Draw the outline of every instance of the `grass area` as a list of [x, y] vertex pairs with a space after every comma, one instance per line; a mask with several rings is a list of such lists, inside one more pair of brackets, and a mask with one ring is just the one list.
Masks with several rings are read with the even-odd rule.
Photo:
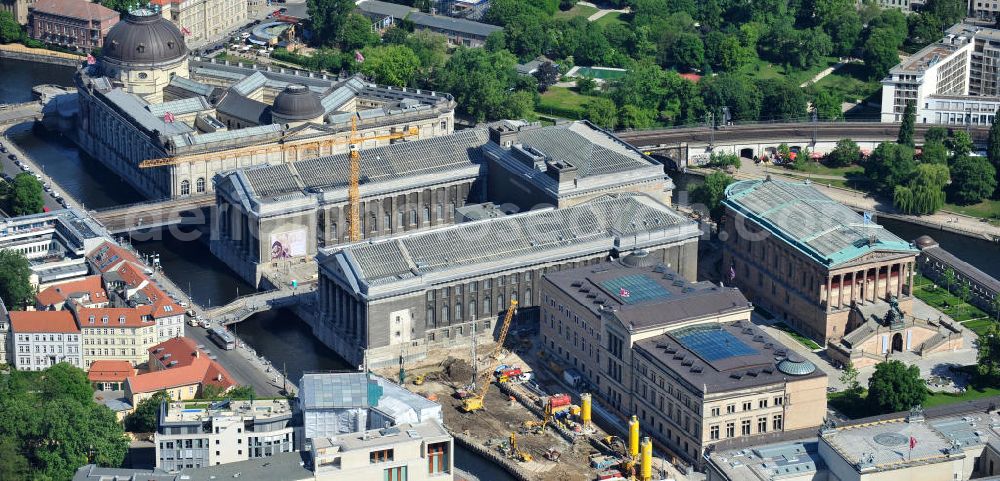
[[627, 23], [621, 19], [622, 14], [618, 12], [611, 12], [596, 20], [594, 23], [598, 25], [605, 26], [616, 23]]
[[801, 169], [790, 170], [795, 173], [804, 174], [809, 174], [826, 175], [846, 177], [853, 175], [863, 174], [864, 170], [861, 166], [853, 165], [845, 167], [830, 167], [820, 162], [814, 162], [810, 161], [805, 163]]
[[599, 11], [599, 9], [594, 7], [576, 4], [571, 9], [564, 11], [557, 11], [554, 16], [554, 18], [558, 18], [569, 19], [575, 17], [582, 17], [586, 19], [591, 15]]
[[995, 221], [1000, 220], [1000, 200], [988, 199], [979, 203], [970, 205], [963, 206], [949, 203], [946, 203], [944, 209], [949, 211], [980, 218], [991, 219]]
[[772, 325], [774, 327], [785, 332], [791, 337], [804, 346], [811, 350], [816, 350], [822, 347], [812, 340], [800, 334], [783, 322], [779, 322]]
[[540, 100], [535, 110], [540, 114], [548, 115], [552, 115], [574, 119], [579, 119], [583, 118], [586, 104], [596, 97], [583, 95], [569, 88], [552, 86], [540, 96]]
[[762, 59], [757, 59], [756, 62], [750, 64], [747, 71], [753, 76], [760, 79], [780, 78], [784, 78], [789, 80], [796, 85], [800, 85], [810, 79], [823, 70], [837, 63], [837, 57], [826, 57], [817, 65], [805, 70], [800, 70], [793, 68], [786, 69], [783, 65], [774, 64]]
[[863, 64], [847, 64], [836, 71], [825, 77], [818, 82], [807, 87], [807, 92], [812, 93], [824, 91], [842, 94], [845, 101], [854, 101], [867, 98], [881, 88], [881, 84], [876, 80], [869, 80]]
[[949, 292], [942, 286], [935, 286], [931, 280], [923, 276], [917, 275], [915, 281], [914, 295], [919, 299], [946, 314], [956, 321], [961, 322], [977, 319], [988, 318], [987, 314], [978, 308], [964, 302], [960, 298]]
[[962, 325], [974, 332], [980, 336], [984, 335], [988, 327], [994, 324], [995, 321], [989, 318], [981, 318], [962, 322]]
[[863, 390], [859, 398], [855, 398], [845, 391], [841, 391], [828, 394], [828, 406], [835, 409], [848, 418], [855, 419], [868, 416], [873, 415], [867, 403], [867, 390]]

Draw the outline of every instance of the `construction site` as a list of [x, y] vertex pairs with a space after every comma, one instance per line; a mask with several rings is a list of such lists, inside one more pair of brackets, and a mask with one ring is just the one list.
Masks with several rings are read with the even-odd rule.
[[518, 325], [517, 329], [511, 329], [517, 310], [514, 300], [506, 315], [495, 343], [485, 336], [466, 350], [450, 349], [451, 355], [433, 366], [413, 369], [383, 370], [382, 375], [402, 378], [407, 388], [441, 404], [443, 408], [445, 426], [458, 440], [496, 460], [517, 478], [535, 480], [651, 480], [684, 479], [667, 458], [654, 457], [652, 442], [644, 435], [637, 419], [633, 418], [616, 429], [609, 419], [600, 418], [590, 393], [573, 391], [562, 374], [544, 364], [544, 353], [531, 340], [537, 336], [537, 327]]

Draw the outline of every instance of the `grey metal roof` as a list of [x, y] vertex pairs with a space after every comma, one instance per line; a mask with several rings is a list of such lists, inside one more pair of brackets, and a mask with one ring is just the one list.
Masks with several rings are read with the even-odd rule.
[[697, 235], [693, 223], [652, 198], [642, 194], [605, 195], [588, 203], [556, 210], [548, 209], [460, 224], [425, 232], [406, 234], [343, 247], [335, 256], [345, 259], [357, 281], [368, 286], [384, 285], [426, 276], [445, 277], [457, 271], [481, 269], [507, 269], [544, 258], [579, 255], [591, 245], [594, 252], [610, 251], [619, 237], [646, 241], [678, 235], [687, 235], [685, 228], [690, 228], [692, 236]]
[[[311, 462], [307, 451], [294, 451], [296, 452], [280, 453], [269, 456], [198, 468], [186, 468], [181, 470], [177, 478], [178, 481], [217, 481], [225, 479], [240, 481], [303, 481], [316, 479], [315, 474], [309, 467]], [[140, 477], [135, 481], [146, 481]]]
[[365, 88], [365, 83], [356, 77], [352, 77], [337, 87], [333, 89], [320, 100], [326, 114], [328, 114], [337, 110], [354, 98]]
[[272, 105], [272, 115], [278, 115], [284, 118], [292, 120], [307, 120], [321, 117], [325, 113], [324, 108], [317, 94], [304, 85], [300, 84], [288, 84], [275, 98]]
[[405, 19], [407, 15], [417, 10], [409, 6], [375, 0], [364, 0], [357, 4], [357, 8], [363, 12], [368, 14], [382, 16], [392, 17], [398, 19]]
[[[422, 175], [445, 171], [480, 162], [479, 148], [489, 140], [485, 129], [469, 129], [451, 135], [361, 150], [360, 177], [362, 185], [409, 176]], [[282, 194], [316, 189], [346, 187], [349, 177], [349, 154], [340, 154], [295, 162], [294, 168], [302, 182], [301, 187], [295, 180], [292, 170], [287, 164], [272, 166], [253, 167], [242, 170], [257, 197], [270, 197]]]
[[144, 129], [150, 132], [157, 131], [164, 135], [174, 135], [192, 132], [192, 128], [183, 122], [178, 121], [167, 123], [146, 109], [147, 103], [138, 97], [116, 87], [104, 94], [107, 100]]
[[194, 113], [212, 109], [212, 107], [205, 98], [199, 96], [165, 102], [160, 104], [151, 104], [146, 106], [147, 110], [154, 115], [161, 118], [168, 112], [177, 115], [181, 115]]
[[[958, 258], [935, 243], [933, 246], [928, 247], [921, 249], [921, 253], [944, 264], [952, 267], [964, 276], [973, 280], [986, 288], [991, 290], [996, 293], [1000, 293], [1000, 281], [971, 264]], [[994, 251], [991, 255], [998, 255]]]
[[304, 373], [300, 383], [300, 401], [303, 409], [331, 409], [354, 408], [368, 408], [370, 405], [368, 397], [368, 386], [369, 382], [367, 373]]
[[230, 144], [249, 145], [249, 143], [272, 141], [280, 135], [281, 131], [281, 126], [274, 124], [267, 124], [258, 126], [245, 128], [236, 130], [230, 130], [200, 134], [196, 135], [189, 133], [174, 136], [170, 138], [170, 142], [177, 146], [187, 146], [204, 145], [216, 143], [223, 144]]
[[258, 71], [242, 79], [231, 86], [229, 89], [241, 95], [245, 96], [249, 95], [258, 89], [263, 88], [268, 78]]
[[183, 35], [174, 24], [164, 17], [158, 14], [145, 15], [123, 14], [120, 21], [114, 25], [105, 36], [102, 57], [128, 64], [158, 64], [177, 61], [186, 57], [188, 52]]
[[557, 160], [570, 162], [578, 168], [577, 177], [583, 177], [621, 172], [639, 167], [646, 167], [655, 164], [626, 144], [592, 127], [589, 123], [581, 122], [572, 123], [520, 131], [518, 138], [521, 143], [531, 146]]
[[227, 115], [252, 123], [259, 125], [271, 124], [271, 120], [269, 112], [269, 106], [262, 102], [237, 94], [239, 93], [229, 90], [217, 104], [216, 108], [218, 112]]
[[419, 27], [425, 27], [433, 29], [485, 37], [496, 31], [501, 31], [503, 27], [456, 18], [444, 16], [432, 15], [420, 12], [414, 12], [405, 17]]
[[846, 206], [826, 196], [808, 182], [803, 183], [767, 179], [763, 180], [741, 181], [731, 184], [727, 189], [724, 204], [762, 226], [768, 231], [819, 262], [830, 267], [845, 263], [871, 251], [889, 251], [916, 254], [916, 250], [907, 242], [873, 222], [865, 223], [862, 216]]
[[206, 97], [210, 96], [214, 89], [214, 87], [209, 85], [203, 84], [185, 77], [177, 76], [173, 76], [169, 82], [168, 87], [173, 87], [179, 89], [198, 95]]

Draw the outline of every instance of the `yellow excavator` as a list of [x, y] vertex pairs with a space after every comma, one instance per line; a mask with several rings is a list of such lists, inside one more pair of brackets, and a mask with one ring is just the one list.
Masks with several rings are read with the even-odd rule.
[[483, 408], [484, 399], [491, 385], [491, 381], [490, 377], [499, 365], [501, 361], [500, 356], [512, 320], [517, 310], [518, 301], [512, 299], [506, 313], [496, 345], [491, 355], [494, 360], [492, 367], [485, 371], [481, 385], [480, 391], [473, 396], [466, 398], [463, 402], [461, 409], [465, 412], [474, 412]]
[[521, 450], [517, 445], [516, 437], [516, 433], [511, 432], [509, 439], [511, 456], [518, 460], [522, 462], [531, 462], [533, 459], [532, 455], [526, 451]]

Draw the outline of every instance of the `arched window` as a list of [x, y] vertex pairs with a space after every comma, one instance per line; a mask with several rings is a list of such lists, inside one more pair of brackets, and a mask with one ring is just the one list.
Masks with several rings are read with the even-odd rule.
[[431, 327], [435, 324], [434, 323], [435, 311], [433, 307], [428, 307], [427, 309], [427, 313], [426, 326]]
[[504, 302], [504, 295], [500, 293], [497, 297], [497, 299], [498, 313], [503, 311], [507, 308]]
[[515, 289], [511, 294], [511, 300], [514, 301], [518, 301], [518, 293]]
[[469, 313], [469, 318], [471, 319], [475, 319], [479, 316], [477, 316], [476, 305], [476, 301], [472, 299], [469, 303], [468, 307]]
[[180, 194], [183, 195], [189, 195], [190, 193], [190, 182], [187, 180], [183, 180], [180, 185]]
[[526, 288], [524, 294], [524, 302], [528, 304], [531, 304], [532, 300], [531, 293], [532, 293], [531, 288]]
[[448, 323], [450, 315], [449, 306], [446, 304], [441, 307], [441, 317], [442, 323]]
[[483, 311], [484, 315], [488, 315], [492, 313], [491, 308], [491, 300], [490, 296], [486, 296], [484, 299], [483, 304]]
[[457, 299], [455, 307], [454, 305], [455, 317], [454, 315], [455, 321], [461, 322], [463, 318], [463, 306], [461, 302], [462, 301]]
[[199, 194], [205, 192], [205, 179], [203, 178], [198, 178], [196, 182], [196, 190]]

